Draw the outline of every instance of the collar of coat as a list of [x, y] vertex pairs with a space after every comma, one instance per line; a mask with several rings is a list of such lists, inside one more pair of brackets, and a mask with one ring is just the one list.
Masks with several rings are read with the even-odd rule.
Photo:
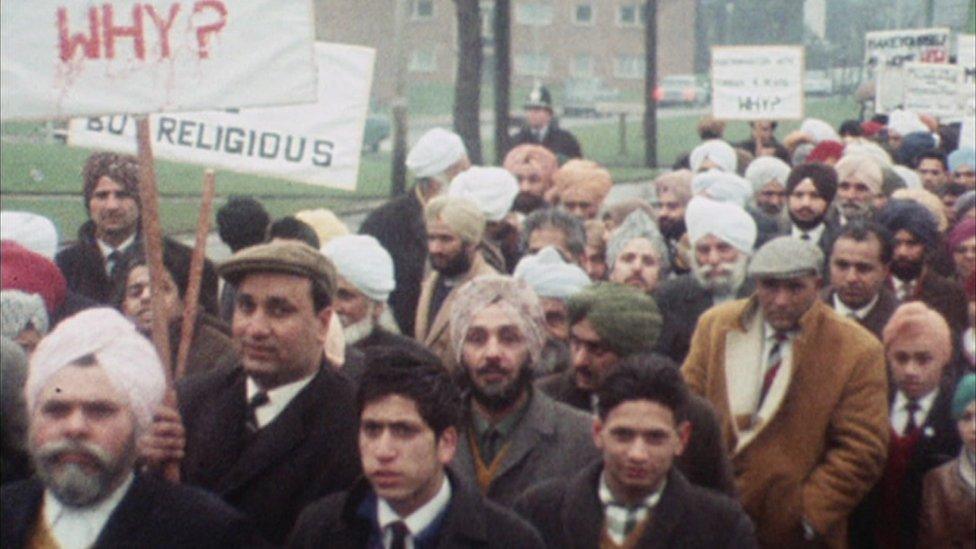
[[[823, 321], [825, 312], [832, 309], [820, 299], [818, 297], [813, 303], [809, 309], [800, 317], [796, 330], [797, 338], [801, 338], [806, 334], [810, 333], [817, 330]], [[755, 294], [747, 299], [737, 301], [740, 310], [736, 316], [738, 320], [736, 327], [743, 332], [747, 331], [750, 324], [754, 319], [756, 314], [761, 314], [761, 309], [758, 301], [758, 297]]]

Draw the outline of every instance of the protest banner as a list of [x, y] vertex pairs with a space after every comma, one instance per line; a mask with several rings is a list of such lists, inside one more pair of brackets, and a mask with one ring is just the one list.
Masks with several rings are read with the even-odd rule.
[[232, 108], [314, 102], [316, 95], [316, 78], [313, 47], [314, 19], [311, 0], [104, 0], [98, 3], [63, 0], [8, 0], [0, 3], [0, 116], [3, 120], [61, 118], [107, 114]]
[[[160, 158], [276, 177], [316, 185], [349, 190], [356, 189], [364, 128], [370, 96], [375, 50], [363, 47], [318, 42], [315, 47], [318, 72], [329, 76], [318, 80], [318, 102], [312, 104], [267, 108], [245, 109], [235, 112], [218, 111], [172, 114], [155, 114], [149, 116], [154, 153]], [[132, 116], [117, 115], [70, 120], [67, 143], [74, 146], [133, 152], [135, 148], [135, 123]]]
[[904, 91], [905, 78], [903, 65], [910, 62], [929, 63], [948, 63], [950, 30], [946, 28], [930, 28], [928, 29], [913, 29], [867, 32], [865, 38], [865, 56], [864, 63], [870, 77], [875, 78], [875, 110], [879, 113], [886, 113], [902, 105], [904, 98]]
[[803, 76], [804, 72], [804, 48], [799, 46], [712, 47], [712, 112], [716, 118], [729, 120], [786, 119], [802, 119], [804, 111]]
[[902, 66], [905, 78], [904, 89], [904, 109], [918, 113], [931, 115], [948, 122], [961, 120], [965, 106], [963, 90], [966, 69], [957, 65], [921, 63], [907, 63]]

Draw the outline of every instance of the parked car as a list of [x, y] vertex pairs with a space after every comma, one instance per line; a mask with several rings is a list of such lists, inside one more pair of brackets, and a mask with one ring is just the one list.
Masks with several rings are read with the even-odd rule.
[[384, 115], [370, 114], [366, 120], [364, 131], [362, 147], [364, 151], [377, 152], [379, 149], [380, 142], [390, 136], [391, 130], [391, 124], [388, 117]]
[[565, 82], [563, 100], [563, 116], [601, 116], [598, 105], [602, 103], [619, 101], [620, 93], [618, 89], [606, 87], [601, 79], [597, 77], [589, 78], [570, 79]]
[[710, 95], [708, 89], [695, 74], [680, 74], [678, 75], [669, 75], [662, 78], [654, 92], [654, 100], [660, 105], [682, 105], [691, 106], [707, 104], [710, 100]]

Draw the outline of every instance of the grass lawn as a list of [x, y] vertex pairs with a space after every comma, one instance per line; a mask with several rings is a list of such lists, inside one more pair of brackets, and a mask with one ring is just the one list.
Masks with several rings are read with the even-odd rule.
[[[0, 208], [7, 210], [29, 210], [48, 216], [54, 221], [63, 237], [71, 238], [86, 215], [80, 201], [81, 169], [91, 151], [43, 142], [43, 124], [4, 124], [0, 129], [4, 138], [0, 143]], [[339, 210], [347, 208], [364, 199], [388, 196], [390, 180], [390, 154], [381, 152], [363, 154], [356, 193], [301, 184], [278, 179], [218, 170], [217, 175], [218, 206], [230, 194], [246, 194], [259, 197], [273, 216], [282, 216], [302, 209], [322, 207]], [[643, 139], [640, 117], [630, 116], [626, 125], [626, 154], [620, 154], [619, 126], [616, 118], [573, 129], [587, 157], [608, 166], [616, 182], [631, 182], [651, 179], [657, 171], [643, 167]], [[192, 231], [196, 221], [203, 170], [200, 166], [157, 160], [157, 178], [161, 196], [160, 204], [164, 228], [168, 233]], [[695, 129], [699, 115], [686, 115], [660, 119], [658, 123], [658, 158], [660, 166], [670, 166], [677, 156], [692, 149], [699, 142]], [[842, 120], [857, 117], [857, 105], [852, 99], [835, 98], [807, 102], [807, 115], [825, 120], [836, 128]], [[444, 91], [430, 88], [425, 99], [415, 105], [412, 99], [411, 109], [433, 108], [445, 99]], [[728, 124], [725, 137], [732, 142], [748, 137], [748, 125], [742, 121]], [[800, 121], [782, 122], [776, 133], [781, 138], [798, 126]], [[493, 145], [490, 139], [483, 143], [484, 158], [493, 159]], [[491, 105], [488, 97], [483, 104]]]

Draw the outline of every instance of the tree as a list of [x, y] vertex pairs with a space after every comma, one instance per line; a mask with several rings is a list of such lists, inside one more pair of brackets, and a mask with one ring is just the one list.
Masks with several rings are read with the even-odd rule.
[[455, 87], [455, 100], [453, 112], [454, 129], [465, 143], [470, 160], [475, 164], [482, 164], [480, 129], [480, 95], [482, 59], [483, 55], [479, 4], [479, 0], [455, 0], [458, 28], [458, 60]]
[[645, 167], [654, 168], [657, 164], [657, 142], [656, 103], [654, 99], [654, 91], [657, 84], [657, 0], [647, 0], [645, 7], [645, 76], [644, 97], [645, 107], [643, 121], [643, 127], [645, 147]]
[[495, 128], [494, 142], [495, 148], [495, 160], [497, 164], [501, 165], [509, 148], [509, 140], [508, 127], [510, 115], [510, 85], [511, 63], [511, 0], [496, 0], [494, 6], [493, 28], [494, 44], [494, 106]]

